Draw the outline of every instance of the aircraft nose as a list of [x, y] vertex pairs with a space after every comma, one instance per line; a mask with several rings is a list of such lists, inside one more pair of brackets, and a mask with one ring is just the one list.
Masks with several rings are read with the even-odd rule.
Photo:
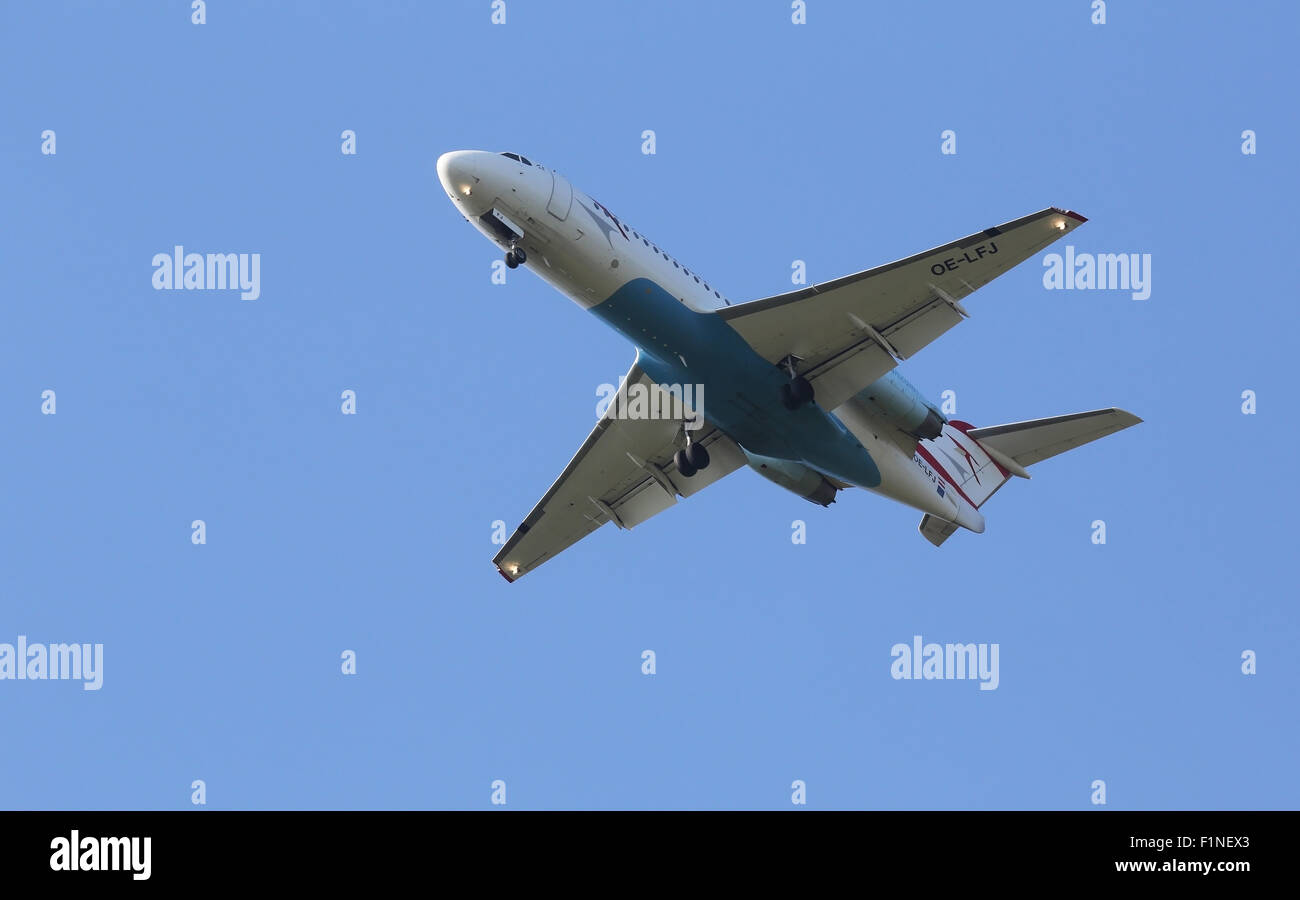
[[475, 217], [482, 214], [491, 205], [497, 185], [490, 183], [492, 153], [478, 150], [457, 150], [442, 154], [437, 161], [437, 173], [440, 181], [448, 194], [467, 217]]
[[448, 193], [458, 197], [470, 196], [476, 180], [473, 161], [477, 151], [458, 150], [445, 153], [438, 158], [436, 167], [439, 179]]

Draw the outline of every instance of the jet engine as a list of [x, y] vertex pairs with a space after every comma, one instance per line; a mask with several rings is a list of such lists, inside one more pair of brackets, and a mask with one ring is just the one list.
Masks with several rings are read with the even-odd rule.
[[921, 395], [919, 391], [895, 371], [891, 371], [857, 394], [855, 398], [869, 411], [914, 437], [926, 439], [939, 437], [947, 418]]
[[741, 448], [747, 458], [749, 466], [765, 478], [798, 495], [823, 507], [828, 506], [835, 501], [837, 488], [821, 473], [799, 462], [763, 456], [751, 453]]

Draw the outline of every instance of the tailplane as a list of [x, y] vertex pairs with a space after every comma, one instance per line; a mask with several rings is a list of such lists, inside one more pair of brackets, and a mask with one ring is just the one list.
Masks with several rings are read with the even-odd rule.
[[[1030, 478], [1026, 467], [1139, 423], [1141, 419], [1123, 410], [1111, 408], [981, 428], [954, 420], [945, 425], [941, 436], [920, 442], [917, 449], [930, 463], [939, 467], [966, 501], [978, 508], [1012, 477]], [[926, 514], [920, 525], [921, 534], [938, 547], [958, 526]]]

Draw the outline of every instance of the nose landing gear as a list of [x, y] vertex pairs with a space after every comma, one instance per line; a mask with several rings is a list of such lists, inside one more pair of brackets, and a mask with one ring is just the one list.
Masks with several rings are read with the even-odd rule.
[[518, 246], [517, 242], [512, 242], [510, 248], [507, 252], [505, 258], [506, 265], [510, 268], [513, 269], [526, 262], [527, 255], [523, 248]]

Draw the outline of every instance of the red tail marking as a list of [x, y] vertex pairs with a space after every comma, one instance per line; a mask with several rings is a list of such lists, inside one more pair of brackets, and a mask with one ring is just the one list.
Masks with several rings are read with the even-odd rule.
[[[973, 429], [974, 426], [966, 422], [958, 420], [949, 420], [948, 424], [968, 437], [967, 432]], [[985, 450], [986, 454], [996, 467], [1004, 479], [1012, 477], [1010, 471], [1006, 469]], [[984, 449], [978, 440], [974, 438], [970, 438], [978, 446]]]
[[973, 508], [977, 508], [976, 504], [972, 501], [955, 481], [952, 477], [924, 447], [918, 442], [916, 450], [928, 464], [938, 472], [960, 496], [968, 502]]

